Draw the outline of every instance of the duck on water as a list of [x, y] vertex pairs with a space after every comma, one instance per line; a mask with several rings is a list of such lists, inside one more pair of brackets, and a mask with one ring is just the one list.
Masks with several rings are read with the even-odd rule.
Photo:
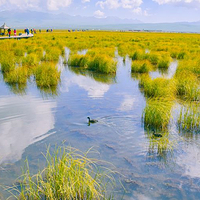
[[97, 123], [99, 121], [95, 119], [90, 119], [90, 117], [86, 117], [88, 118], [88, 123]]

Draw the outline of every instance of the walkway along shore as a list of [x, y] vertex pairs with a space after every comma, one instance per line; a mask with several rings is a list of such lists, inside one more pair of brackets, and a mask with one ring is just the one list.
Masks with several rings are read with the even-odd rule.
[[27, 35], [28, 34], [21, 34], [23, 35], [16, 36], [12, 36], [8, 37], [10, 36], [0, 37], [0, 40], [5, 39], [16, 39], [29, 38], [33, 37], [35, 35], [31, 34]]

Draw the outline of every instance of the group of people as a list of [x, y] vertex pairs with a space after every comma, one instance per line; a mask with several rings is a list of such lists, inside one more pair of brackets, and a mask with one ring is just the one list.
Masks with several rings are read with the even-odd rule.
[[25, 28], [27, 29], [24, 29], [24, 32], [28, 35], [29, 35], [31, 30], [31, 34], [35, 33], [36, 35], [36, 30], [35, 29], [31, 29], [29, 32], [29, 28]]
[[[36, 29], [30, 29], [29, 31], [29, 28], [25, 28], [27, 29], [24, 29], [25, 34], [29, 35], [31, 31], [31, 34], [34, 34], [32, 33], [36, 34]], [[11, 35], [11, 28], [10, 28], [6, 31], [8, 31], [9, 38]], [[14, 31], [14, 36], [17, 36], [17, 32], [15, 28]], [[54, 30], [52, 29], [47, 29], [46, 32], [51, 32]], [[41, 29], [39, 29], [40, 34], [41, 33]]]
[[[11, 27], [10, 29], [9, 27], [8, 32], [9, 38], [11, 35]], [[17, 34], [16, 29], [14, 29], [14, 36], [18, 35]]]

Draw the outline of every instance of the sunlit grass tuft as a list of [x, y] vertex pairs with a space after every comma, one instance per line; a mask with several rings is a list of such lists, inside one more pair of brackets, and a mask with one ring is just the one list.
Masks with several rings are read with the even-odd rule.
[[57, 86], [60, 81], [60, 73], [61, 73], [55, 65], [51, 63], [43, 63], [34, 68], [34, 72], [36, 83], [38, 87], [46, 87], [48, 88], [52, 86]]
[[139, 84], [143, 92], [144, 92], [145, 96], [150, 97], [168, 97], [172, 99], [174, 99], [176, 94], [176, 82], [173, 80], [172, 79], [158, 78], [152, 80], [149, 75], [146, 75], [141, 77], [140, 82]]
[[16, 199], [32, 199], [36, 200], [47, 199], [51, 200], [58, 199], [65, 199], [90, 200], [94, 199], [98, 200], [103, 199], [107, 199], [107, 190], [106, 192], [107, 183], [114, 184], [113, 180], [110, 170], [106, 169], [100, 171], [97, 165], [97, 160], [88, 158], [87, 156], [88, 152], [84, 154], [78, 150], [71, 148], [64, 148], [58, 147], [53, 154], [50, 154], [49, 150], [47, 150], [46, 159], [47, 165], [45, 169], [32, 176], [31, 175], [29, 170], [29, 166], [27, 166], [27, 170], [22, 174], [21, 188], [14, 188], [19, 194], [19, 196], [15, 195]]
[[151, 71], [153, 67], [149, 61], [145, 60], [141, 61], [134, 61], [132, 62], [131, 71], [133, 73], [147, 73]]
[[200, 107], [199, 102], [190, 102], [192, 103], [188, 103], [182, 106], [179, 117], [178, 122], [179, 128], [182, 130], [194, 132], [200, 132]]
[[144, 108], [143, 117], [144, 125], [146, 128], [158, 130], [166, 130], [168, 127], [171, 117], [171, 111], [173, 104], [172, 100], [169, 98], [151, 98], [147, 100], [147, 104], [145, 110]]

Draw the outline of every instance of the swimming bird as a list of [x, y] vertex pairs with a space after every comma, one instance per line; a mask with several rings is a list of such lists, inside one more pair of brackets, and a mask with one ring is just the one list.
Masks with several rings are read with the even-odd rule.
[[153, 136], [158, 137], [162, 137], [162, 134], [158, 133], [155, 133], [155, 130], [153, 133]]
[[89, 121], [87, 122], [92, 123], [97, 123], [98, 121], [99, 120], [91, 119], [89, 118], [91, 117], [87, 117]]

